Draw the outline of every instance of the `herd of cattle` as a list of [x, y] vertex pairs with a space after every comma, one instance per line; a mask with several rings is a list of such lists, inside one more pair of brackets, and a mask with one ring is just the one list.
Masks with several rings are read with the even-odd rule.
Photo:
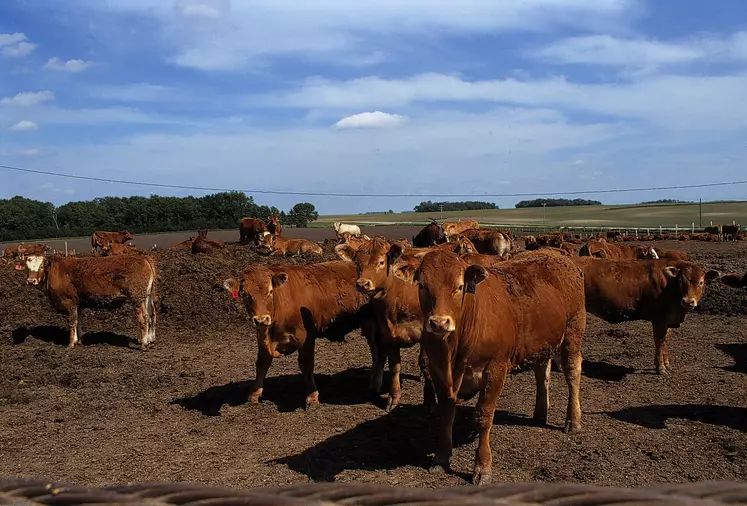
[[[333, 224], [338, 239], [333, 249], [340, 260], [300, 265], [248, 265], [241, 275], [221, 281], [224, 288], [244, 306], [256, 330], [258, 348], [256, 375], [250, 394], [250, 403], [261, 401], [264, 380], [274, 359], [298, 352], [298, 365], [305, 381], [307, 409], [320, 403], [314, 376], [315, 342], [319, 337], [338, 341], [357, 328], [368, 342], [372, 363], [369, 388], [376, 393], [382, 389], [384, 367], [387, 362], [391, 373], [387, 411], [397, 407], [401, 398], [401, 349], [419, 345], [419, 363], [424, 382], [423, 403], [438, 412], [436, 453], [430, 468], [434, 471], [447, 470], [452, 453], [452, 429], [456, 404], [479, 393], [475, 413], [480, 432], [472, 480], [479, 484], [490, 483], [492, 466], [489, 438], [495, 407], [507, 375], [513, 368], [532, 367], [537, 382], [533, 420], [542, 426], [548, 422], [550, 361], [559, 360], [569, 391], [565, 425], [566, 432], [581, 428], [580, 385], [583, 343], [588, 313], [611, 323], [639, 320], [651, 322], [655, 349], [654, 362], [658, 374], [669, 373], [668, 338], [702, 298], [706, 285], [717, 279], [734, 288], [747, 287], [747, 274], [721, 274], [691, 261], [686, 253], [638, 244], [625, 244], [627, 238], [617, 233], [584, 239], [577, 235], [560, 233], [524, 238], [525, 249], [519, 249], [511, 232], [483, 228], [470, 220], [441, 224], [434, 221], [409, 240], [364, 236], [356, 225]], [[28, 283], [42, 288], [55, 308], [69, 317], [70, 347], [74, 347], [81, 335], [78, 310], [89, 307], [111, 307], [129, 301], [135, 309], [141, 332], [139, 341], [143, 349], [155, 340], [157, 267], [154, 255], [127, 245], [133, 235], [124, 232], [95, 232], [92, 236], [92, 257], [48, 255], [43, 245], [10, 247], [3, 256], [17, 261], [16, 269], [26, 271]], [[273, 216], [266, 221], [245, 217], [240, 224], [240, 244], [253, 244], [261, 253], [277, 255], [305, 253], [322, 254], [322, 246], [309, 240], [283, 238], [280, 222]], [[203, 253], [229, 246], [207, 239], [207, 231], [200, 231], [197, 237], [173, 246]], [[736, 240], [741, 232], [723, 226], [712, 235]]]

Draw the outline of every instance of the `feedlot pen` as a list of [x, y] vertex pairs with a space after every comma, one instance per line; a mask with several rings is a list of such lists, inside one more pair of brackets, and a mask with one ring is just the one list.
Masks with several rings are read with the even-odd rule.
[[[257, 407], [246, 403], [257, 351], [254, 332], [243, 309], [220, 286], [223, 279], [258, 261], [268, 263], [309, 262], [313, 259], [265, 259], [242, 247], [196, 257], [187, 251], [158, 251], [159, 325], [155, 345], [145, 353], [129, 345], [138, 332], [131, 307], [112, 312], [82, 312], [83, 345], [68, 351], [64, 318], [54, 313], [40, 292], [25, 285], [25, 277], [8, 264], [0, 267], [0, 476], [32, 475], [95, 486], [124, 482], [185, 481], [245, 488], [313, 481], [369, 482], [432, 487], [462, 485], [470, 477], [475, 447], [472, 418], [473, 400], [457, 409], [453, 474], [431, 475], [426, 470], [434, 444], [433, 419], [423, 408], [416, 347], [403, 352], [403, 404], [387, 415], [384, 400], [367, 397], [370, 356], [365, 340], [355, 332], [343, 343], [317, 342], [316, 370], [321, 406], [312, 412], [303, 411], [304, 389], [295, 356], [274, 360], [266, 382], [263, 402]], [[702, 480], [747, 480], [747, 294], [716, 283], [707, 288], [699, 310], [690, 314], [670, 342], [671, 375], [663, 377], [654, 374], [652, 328], [644, 321], [611, 326], [590, 315], [585, 342], [581, 398], [583, 429], [576, 435], [562, 433], [567, 390], [561, 373], [552, 373], [550, 428], [532, 427], [530, 417], [534, 401], [534, 377], [531, 371], [511, 374], [500, 399], [491, 438], [495, 481], [567, 481], [624, 486]], [[724, 273], [747, 271], [746, 243], [659, 242], [657, 247], [689, 251], [694, 260]]]

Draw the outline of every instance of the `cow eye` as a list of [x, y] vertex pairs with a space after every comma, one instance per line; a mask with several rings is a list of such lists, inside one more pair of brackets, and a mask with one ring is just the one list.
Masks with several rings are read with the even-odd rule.
[[382, 259], [379, 263], [380, 266], [384, 266], [385, 265], [385, 261], [383, 260]]

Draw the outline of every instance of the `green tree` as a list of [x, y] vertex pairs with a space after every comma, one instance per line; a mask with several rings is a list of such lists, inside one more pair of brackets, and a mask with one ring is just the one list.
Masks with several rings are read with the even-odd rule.
[[315, 209], [314, 205], [310, 203], [298, 203], [293, 206], [286, 218], [288, 224], [294, 226], [301, 228], [306, 228], [309, 223], [318, 219], [318, 213]]

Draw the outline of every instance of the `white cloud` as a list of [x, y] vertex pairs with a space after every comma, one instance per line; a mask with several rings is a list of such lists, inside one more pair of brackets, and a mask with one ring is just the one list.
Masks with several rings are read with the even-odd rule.
[[345, 117], [337, 122], [333, 125], [339, 129], [361, 128], [382, 127], [393, 127], [398, 126], [405, 122], [406, 118], [397, 114], [391, 114], [378, 111], [372, 112], [365, 112]]
[[89, 88], [89, 94], [92, 98], [122, 102], [154, 102], [174, 99], [176, 95], [181, 95], [178, 91], [171, 87], [142, 82], [138, 83], [119, 85], [106, 85], [94, 86]]
[[273, 55], [298, 55], [345, 64], [378, 63], [386, 53], [389, 45], [396, 50], [406, 43], [397, 37], [419, 36], [424, 33], [469, 34], [493, 34], [511, 30], [544, 31], [557, 26], [596, 28], [625, 25], [625, 16], [634, 11], [639, 0], [504, 0], [469, 0], [467, 4], [456, 2], [424, 0], [377, 0], [293, 2], [287, 0], [230, 3], [226, 0], [180, 0], [173, 2], [162, 0], [113, 0], [106, 2], [88, 0], [81, 3], [89, 8], [131, 12], [153, 18], [162, 26], [163, 33], [177, 53], [169, 60], [178, 65], [205, 70], [231, 70], [251, 68]]
[[512, 104], [559, 107], [565, 109], [633, 119], [641, 119], [673, 129], [689, 129], [734, 128], [747, 126], [747, 118], [735, 104], [747, 104], [747, 72], [732, 75], [712, 76], [655, 76], [630, 83], [583, 84], [572, 82], [563, 77], [537, 80], [503, 79], [499, 80], [468, 81], [455, 75], [435, 74], [423, 74], [405, 79], [385, 79], [370, 77], [341, 81], [311, 79], [300, 89], [287, 93], [247, 98], [246, 105], [258, 107], [281, 107], [359, 109], [385, 107], [400, 108], [422, 103], [487, 101], [499, 104]]
[[581, 64], [642, 67], [686, 63], [707, 59], [712, 61], [737, 60], [747, 59], [747, 32], [738, 32], [727, 38], [702, 36], [684, 41], [668, 42], [649, 39], [624, 39], [606, 35], [597, 35], [574, 37], [563, 39], [537, 50], [531, 51], [529, 55], [550, 63], [567, 64]]
[[37, 148], [26, 148], [24, 149], [20, 149], [15, 152], [16, 156], [25, 157], [38, 157], [44, 154], [44, 150]]
[[24, 57], [30, 54], [38, 45], [29, 42], [26, 36], [22, 33], [4, 34], [0, 33], [0, 55], [7, 57]]
[[55, 95], [49, 90], [43, 90], [36, 92], [21, 92], [12, 97], [7, 97], [0, 99], [0, 105], [15, 106], [30, 106], [53, 100]]
[[56, 57], [53, 57], [48, 60], [44, 66], [45, 69], [70, 72], [79, 72], [94, 65], [94, 62], [77, 59], [67, 60], [69, 61], [63, 61]]
[[38, 129], [38, 125], [34, 122], [29, 120], [22, 120], [9, 127], [9, 130], [19, 132], [34, 131]]

